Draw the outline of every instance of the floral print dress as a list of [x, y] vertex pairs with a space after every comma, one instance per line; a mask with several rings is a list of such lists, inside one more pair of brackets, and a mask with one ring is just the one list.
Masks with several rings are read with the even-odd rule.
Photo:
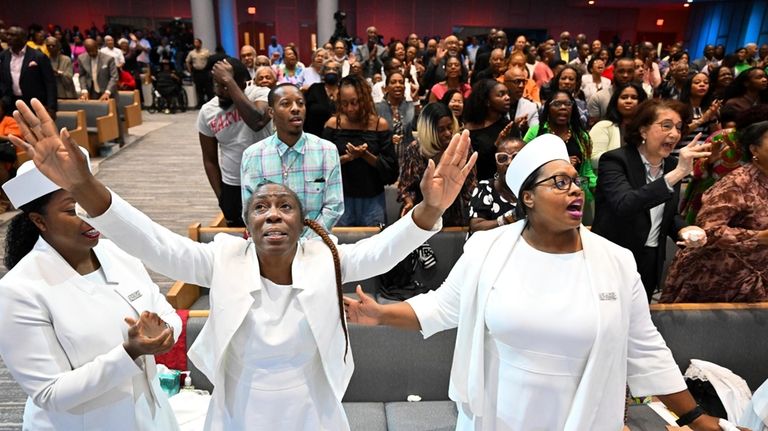
[[706, 231], [708, 240], [704, 247], [683, 249], [678, 252], [671, 266], [660, 301], [664, 303], [681, 302], [747, 302], [768, 301], [768, 246], [759, 244], [756, 238], [757, 232], [768, 229], [768, 176], [755, 165], [751, 163], [733, 171], [719, 181], [703, 195], [702, 206], [697, 218], [697, 224]]

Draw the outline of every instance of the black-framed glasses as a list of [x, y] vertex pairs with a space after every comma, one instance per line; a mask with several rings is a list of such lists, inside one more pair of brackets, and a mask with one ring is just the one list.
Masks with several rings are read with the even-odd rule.
[[559, 101], [554, 101], [550, 103], [550, 106], [555, 108], [568, 107], [572, 107], [574, 103], [570, 100], [557, 100]]
[[517, 154], [511, 154], [503, 152], [499, 152], [495, 153], [495, 159], [498, 164], [505, 165], [509, 164], [515, 156]]
[[535, 183], [533, 187], [538, 186], [548, 181], [552, 181], [555, 188], [559, 190], [565, 191], [570, 190], [571, 184], [575, 184], [578, 188], [584, 189], [588, 185], [589, 179], [583, 176], [572, 177], [563, 174], [559, 174], [546, 178]]

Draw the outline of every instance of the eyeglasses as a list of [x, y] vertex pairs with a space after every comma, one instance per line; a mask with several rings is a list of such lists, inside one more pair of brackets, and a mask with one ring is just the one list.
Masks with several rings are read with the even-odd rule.
[[683, 123], [681, 122], [676, 124], [674, 123], [670, 120], [665, 120], [659, 122], [653, 123], [660, 125], [661, 129], [664, 133], [668, 133], [672, 131], [673, 128], [677, 129], [678, 132], [682, 132], [683, 128]]
[[497, 152], [499, 153], [495, 153], [495, 159], [498, 164], [505, 165], [509, 164], [512, 160], [517, 154], [518, 153], [512, 154], [511, 154], [503, 152]]
[[557, 100], [559, 101], [554, 101], [550, 103], [550, 106], [555, 108], [568, 107], [572, 107], [573, 105], [573, 101], [569, 100]]
[[526, 84], [528, 80], [524, 79], [515, 79], [513, 80], [505, 80], [504, 83], [507, 84], [511, 84], [517, 86], [522, 86]]
[[571, 184], [575, 184], [578, 188], [585, 188], [588, 184], [589, 179], [583, 176], [571, 177], [561, 174], [549, 177], [535, 183], [533, 187], [538, 186], [548, 181], [553, 181], [555, 187], [559, 190], [565, 191], [570, 190]]

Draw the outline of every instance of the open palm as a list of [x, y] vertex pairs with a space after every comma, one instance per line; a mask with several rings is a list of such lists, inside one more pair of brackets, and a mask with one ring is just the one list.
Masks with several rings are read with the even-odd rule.
[[463, 133], [454, 135], [436, 167], [433, 160], [429, 160], [427, 168], [421, 181], [420, 186], [423, 197], [423, 202], [429, 206], [445, 210], [452, 204], [462, 188], [467, 177], [474, 166], [478, 154], [474, 152], [468, 161], [467, 156], [470, 145], [469, 133], [466, 129]]
[[16, 101], [17, 110], [13, 115], [19, 126], [23, 140], [11, 135], [10, 140], [18, 147], [24, 149], [40, 171], [53, 182], [64, 189], [71, 191], [76, 185], [86, 181], [91, 175], [85, 156], [66, 130], [57, 131], [56, 126], [43, 105], [38, 99], [31, 99], [31, 107], [22, 101]]

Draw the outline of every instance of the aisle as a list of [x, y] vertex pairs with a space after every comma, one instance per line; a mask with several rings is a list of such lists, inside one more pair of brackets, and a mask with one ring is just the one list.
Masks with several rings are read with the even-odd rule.
[[[97, 177], [108, 186], [157, 222], [173, 231], [186, 236], [188, 225], [194, 222], [207, 223], [218, 213], [216, 199], [204, 174], [196, 126], [197, 110], [185, 113], [171, 115], [143, 113], [145, 124], [159, 127], [117, 153], [99, 163]], [[0, 431], [20, 430], [24, 403], [26, 396], [13, 380], [4, 365], [0, 360]], [[153, 279], [165, 293], [173, 280], [151, 272]], [[0, 225], [0, 259], [4, 254], [6, 224]], [[6, 272], [4, 266], [0, 265], [0, 276]]]

